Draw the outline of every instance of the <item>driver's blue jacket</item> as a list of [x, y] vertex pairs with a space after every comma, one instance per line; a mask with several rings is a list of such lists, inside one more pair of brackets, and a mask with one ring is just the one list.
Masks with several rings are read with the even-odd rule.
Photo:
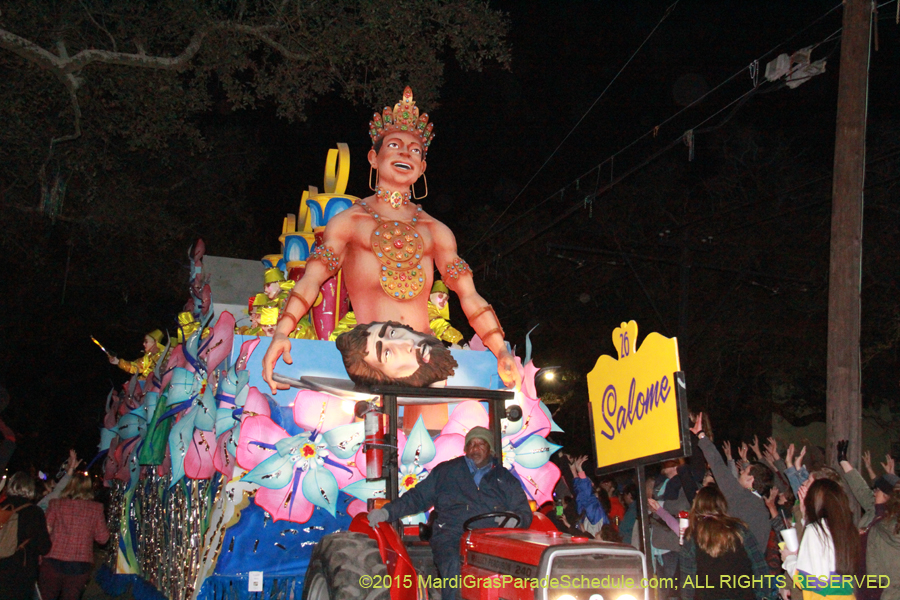
[[[467, 519], [480, 514], [492, 512], [513, 512], [521, 518], [518, 527], [527, 528], [532, 522], [532, 513], [522, 486], [518, 479], [495, 458], [491, 458], [492, 467], [482, 478], [477, 487], [473, 475], [463, 456], [439, 464], [421, 481], [397, 500], [384, 506], [389, 511], [389, 520], [394, 521], [406, 516], [419, 513], [431, 507], [438, 513], [433, 524], [432, 547], [455, 539], [457, 544], [463, 532], [463, 524]], [[474, 523], [473, 527], [496, 527], [494, 520], [485, 520]]]

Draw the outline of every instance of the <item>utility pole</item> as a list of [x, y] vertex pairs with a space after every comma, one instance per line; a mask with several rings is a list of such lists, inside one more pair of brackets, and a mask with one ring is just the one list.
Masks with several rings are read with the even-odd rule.
[[850, 463], [859, 464], [861, 439], [860, 306], [863, 220], [863, 190], [864, 184], [868, 73], [871, 24], [871, 0], [844, 0], [843, 29], [841, 47], [833, 182], [828, 311], [826, 412], [826, 453], [828, 464], [834, 464], [836, 453], [835, 443], [842, 438], [850, 440]]

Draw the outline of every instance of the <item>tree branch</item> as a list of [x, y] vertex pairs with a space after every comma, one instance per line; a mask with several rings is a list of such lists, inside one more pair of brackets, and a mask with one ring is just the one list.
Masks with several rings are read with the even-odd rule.
[[228, 22], [216, 22], [200, 29], [194, 34], [182, 52], [175, 57], [149, 56], [142, 52], [138, 54], [96, 49], [83, 50], [71, 57], [55, 55], [34, 43], [0, 27], [0, 48], [8, 50], [39, 67], [52, 72], [69, 85], [74, 83], [77, 90], [80, 81], [73, 76], [94, 62], [105, 64], [162, 70], [177, 70], [188, 64], [199, 51], [206, 36], [215, 31], [225, 31], [237, 33], [255, 38], [272, 48], [288, 59], [302, 62], [310, 59], [311, 54], [293, 52], [281, 43], [269, 36], [267, 32], [279, 30], [279, 25], [252, 26]]
[[118, 51], [117, 44], [115, 39], [112, 35], [106, 28], [102, 26], [95, 20], [93, 16], [84, 3], [79, 0], [79, 3], [82, 7], [87, 15], [89, 19], [97, 28], [103, 32], [108, 36], [110, 40], [112, 45], [112, 49], [114, 52]]

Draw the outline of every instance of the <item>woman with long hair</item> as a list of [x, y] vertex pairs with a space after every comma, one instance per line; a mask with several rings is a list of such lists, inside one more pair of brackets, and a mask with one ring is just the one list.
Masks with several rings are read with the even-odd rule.
[[109, 532], [104, 516], [103, 505], [95, 501], [92, 482], [86, 474], [76, 472], [57, 499], [51, 500], [47, 512], [47, 520], [53, 545], [51, 550], [41, 563], [39, 587], [43, 600], [54, 600], [59, 597], [65, 600], [77, 600], [88, 583], [93, 565], [93, 541], [103, 545], [109, 539]]
[[8, 535], [12, 535], [12, 527], [16, 527], [16, 550], [11, 556], [0, 559], [0, 600], [30, 600], [34, 593], [34, 588], [38, 575], [38, 557], [47, 554], [51, 543], [43, 511], [33, 503], [35, 492], [35, 483], [33, 478], [25, 472], [18, 472], [10, 478], [5, 488], [6, 500], [0, 504], [0, 508], [15, 512], [3, 528], [7, 530]]
[[681, 597], [685, 600], [696, 598], [703, 600], [752, 600], [772, 597], [774, 591], [771, 577], [759, 578], [769, 574], [764, 558], [754, 536], [743, 521], [728, 515], [728, 504], [722, 492], [712, 484], [698, 490], [689, 513], [689, 522], [681, 552]]
[[828, 479], [817, 479], [810, 484], [801, 486], [798, 493], [806, 524], [798, 552], [782, 551], [783, 567], [803, 592], [804, 600], [825, 596], [853, 596], [853, 585], [833, 576], [853, 576], [856, 572], [859, 556], [859, 533], [854, 523], [847, 496], [840, 484]]

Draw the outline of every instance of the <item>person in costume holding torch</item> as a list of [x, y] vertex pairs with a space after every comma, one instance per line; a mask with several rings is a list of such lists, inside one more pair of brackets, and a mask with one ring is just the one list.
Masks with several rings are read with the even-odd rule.
[[[492, 307], [477, 293], [469, 265], [458, 256], [455, 237], [448, 227], [426, 213], [413, 201], [412, 186], [426, 171], [426, 153], [434, 135], [426, 113], [419, 114], [411, 89], [407, 87], [400, 102], [375, 114], [369, 130], [373, 145], [367, 156], [372, 170], [376, 172], [375, 193], [333, 217], [326, 226], [323, 241], [309, 256], [305, 273], [292, 290], [263, 361], [263, 375], [273, 394], [288, 387], [273, 380], [274, 368], [279, 356], [292, 365], [288, 335], [314, 302], [323, 283], [342, 269], [346, 286], [359, 323], [398, 322], [422, 333], [431, 333], [427, 306], [436, 266], [446, 286], [458, 295], [461, 306], [470, 324], [498, 360], [498, 373], [505, 385], [518, 387], [521, 382], [515, 359], [507, 348], [502, 327]], [[377, 335], [382, 325], [372, 325], [371, 335]]]
[[125, 361], [107, 353], [108, 359], [110, 363], [117, 366], [122, 370], [130, 374], [137, 373], [140, 380], [145, 380], [154, 369], [161, 356], [164, 346], [163, 341], [163, 332], [158, 329], [145, 334], [143, 342], [143, 347], [145, 354], [140, 358], [133, 361]]

